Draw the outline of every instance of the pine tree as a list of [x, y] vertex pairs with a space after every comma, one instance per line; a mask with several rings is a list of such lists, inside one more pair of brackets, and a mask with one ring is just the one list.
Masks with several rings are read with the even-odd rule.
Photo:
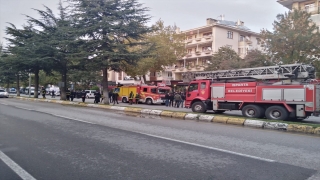
[[107, 70], [112, 69], [118, 71], [122, 70], [122, 62], [124, 61], [129, 64], [136, 64], [137, 60], [142, 56], [142, 51], [132, 47], [143, 45], [139, 40], [142, 40], [144, 34], [150, 32], [150, 28], [145, 25], [150, 18], [146, 13], [148, 9], [143, 7], [135, 0], [69, 0], [69, 1], [74, 9], [73, 17], [76, 26], [80, 31], [79, 36], [87, 42], [83, 48], [87, 53], [88, 52], [86, 62], [92, 69], [97, 71], [102, 70], [103, 74], [103, 85], [104, 103], [109, 104], [108, 95], [108, 83]]
[[68, 78], [68, 74], [69, 70], [81, 68], [81, 59], [83, 59], [83, 55], [79, 47], [85, 42], [78, 39], [78, 33], [76, 28], [72, 24], [71, 18], [68, 13], [66, 8], [62, 4], [60, 0], [58, 11], [59, 9], [59, 15], [55, 16], [52, 10], [45, 6], [45, 10], [41, 10], [35, 9], [41, 17], [37, 19], [27, 16], [29, 22], [41, 28], [42, 32], [42, 36], [46, 38], [47, 41], [46, 44], [51, 50], [51, 54], [49, 54], [47, 58], [52, 62], [52, 69], [60, 73], [61, 75], [61, 82], [63, 82], [64, 86], [60, 87], [61, 95], [61, 100], [66, 100], [66, 92], [69, 83]]
[[9, 42], [7, 50], [10, 55], [13, 55], [11, 59], [11, 64], [15, 65], [16, 74], [21, 72], [26, 73], [33, 73], [35, 76], [34, 84], [35, 86], [35, 92], [34, 97], [38, 98], [39, 74], [40, 70], [44, 70], [46, 72], [50, 72], [52, 67], [52, 63], [49, 59], [51, 53], [51, 48], [47, 45], [45, 36], [43, 36], [42, 32], [38, 30], [31, 24], [26, 25], [21, 29], [16, 28], [13, 24], [6, 28], [6, 34], [11, 36], [11, 38], [6, 38]]

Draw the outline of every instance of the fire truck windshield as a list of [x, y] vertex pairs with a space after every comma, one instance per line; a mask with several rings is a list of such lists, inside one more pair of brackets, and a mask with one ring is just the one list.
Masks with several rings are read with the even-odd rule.
[[170, 92], [170, 89], [164, 89], [158, 88], [158, 94], [165, 94]]

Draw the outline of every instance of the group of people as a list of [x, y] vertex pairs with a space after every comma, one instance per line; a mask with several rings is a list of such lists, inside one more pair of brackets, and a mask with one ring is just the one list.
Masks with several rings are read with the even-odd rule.
[[168, 107], [174, 107], [179, 108], [179, 107], [183, 108], [184, 106], [184, 101], [186, 100], [186, 96], [185, 93], [181, 92], [173, 92], [171, 93], [167, 93], [165, 96], [165, 105]]
[[140, 94], [139, 93], [135, 93], [137, 94], [135, 95], [132, 90], [129, 95], [129, 104], [132, 105], [134, 101], [136, 105], [137, 103], [138, 105], [140, 98]]

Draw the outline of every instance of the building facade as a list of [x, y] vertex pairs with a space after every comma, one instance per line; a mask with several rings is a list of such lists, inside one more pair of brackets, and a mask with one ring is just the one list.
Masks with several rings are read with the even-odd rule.
[[209, 18], [206, 21], [206, 25], [204, 26], [179, 32], [185, 34], [186, 38], [185, 45], [186, 43], [186, 56], [178, 60], [174, 67], [171, 66], [172, 78], [176, 80], [184, 80], [183, 76], [186, 73], [196, 71], [203, 71], [210, 61], [214, 53], [218, 51], [220, 47], [227, 46], [233, 49], [242, 58], [244, 58], [250, 50], [257, 49], [261, 50], [259, 34], [252, 31], [244, 25], [244, 22], [240, 21], [230, 21], [224, 20], [223, 15], [220, 20]]
[[[261, 50], [259, 33], [254, 32], [244, 25], [244, 22], [240, 21], [226, 21], [222, 15], [220, 20], [209, 18], [206, 21], [205, 26], [199, 27], [184, 31], [177, 30], [179, 33], [184, 34], [186, 38], [185, 41], [186, 55], [180, 59], [172, 66], [165, 67], [162, 72], [149, 72], [146, 76], [146, 83], [151, 82], [157, 83], [158, 82], [165, 82], [166, 84], [171, 86], [178, 85], [178, 82], [183, 82], [185, 73], [191, 72], [202, 71], [207, 67], [214, 53], [218, 51], [220, 47], [228, 46], [234, 50], [242, 58], [244, 58], [250, 50], [257, 49]], [[128, 84], [130, 80], [125, 80], [126, 75], [123, 71], [119, 73], [111, 71], [109, 75], [109, 81], [113, 81]]]
[[318, 27], [320, 27], [320, 15], [319, 0], [278, 0], [277, 2], [279, 3], [290, 10], [296, 9], [299, 10], [306, 11], [310, 13], [311, 13], [311, 19], [315, 22]]

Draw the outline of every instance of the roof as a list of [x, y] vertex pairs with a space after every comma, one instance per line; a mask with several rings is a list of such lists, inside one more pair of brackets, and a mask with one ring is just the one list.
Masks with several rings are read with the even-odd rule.
[[249, 31], [251, 30], [247, 27], [242, 25], [238, 26], [240, 25], [237, 25], [237, 22], [224, 20], [219, 20], [218, 19], [217, 24], [220, 24], [233, 27], [237, 27], [238, 29], [247, 30], [245, 31]]

